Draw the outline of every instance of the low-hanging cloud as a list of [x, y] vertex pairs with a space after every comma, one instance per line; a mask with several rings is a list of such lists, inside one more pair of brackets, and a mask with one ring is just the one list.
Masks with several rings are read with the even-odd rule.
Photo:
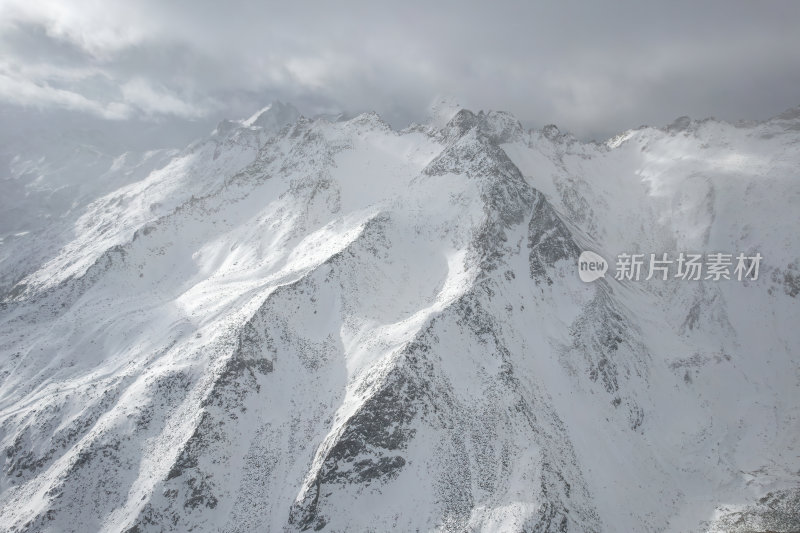
[[765, 118], [800, 103], [796, 89], [800, 84], [800, 36], [796, 30], [800, 17], [800, 4], [793, 2], [679, 2], [659, 5], [628, 2], [605, 4], [568, 2], [548, 3], [507, 2], [498, 4], [453, 2], [388, 4], [367, 2], [274, 4], [258, 2], [33, 2], [6, 0], [0, 3], [0, 102], [20, 106], [55, 107], [112, 119], [201, 120], [243, 116], [272, 99], [292, 100], [305, 113], [376, 110], [397, 127], [425, 118], [427, 106], [440, 94], [453, 95], [466, 107], [509, 110], [530, 127], [553, 123], [582, 137], [600, 138], [643, 123], [664, 124], [679, 115], [710, 116], [732, 120]]

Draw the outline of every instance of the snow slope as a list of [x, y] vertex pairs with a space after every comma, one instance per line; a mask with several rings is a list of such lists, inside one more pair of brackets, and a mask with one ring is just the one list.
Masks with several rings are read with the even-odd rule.
[[[209, 138], [187, 148], [154, 171], [90, 202], [75, 221], [73, 238], [35, 267], [5, 296], [0, 313], [0, 442], [5, 456], [0, 481], [0, 525], [9, 531], [657, 531], [794, 531], [800, 528], [798, 309], [800, 117], [792, 111], [763, 123], [741, 125], [680, 119], [666, 129], [642, 128], [600, 144], [583, 144], [551, 127], [527, 133], [508, 113], [459, 111], [398, 133], [372, 113], [337, 122], [299, 117], [290, 106], [274, 105], [243, 121], [224, 121]], [[619, 253], [760, 252], [764, 258], [758, 281], [579, 281], [576, 263], [582, 249], [592, 249], [610, 260]]]

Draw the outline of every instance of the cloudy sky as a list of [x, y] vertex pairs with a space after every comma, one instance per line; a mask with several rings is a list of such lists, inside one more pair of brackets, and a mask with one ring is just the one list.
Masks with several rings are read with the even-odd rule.
[[117, 124], [155, 124], [166, 130], [204, 130], [223, 117], [242, 118], [275, 98], [292, 102], [304, 113], [375, 110], [396, 127], [424, 119], [431, 102], [448, 95], [470, 109], [507, 109], [530, 128], [552, 123], [583, 138], [602, 138], [641, 124], [663, 125], [682, 115], [729, 119], [764, 119], [800, 103], [800, 2], [592, 2], [255, 2], [165, 1], [0, 0], [0, 119], [7, 123], [49, 113]]

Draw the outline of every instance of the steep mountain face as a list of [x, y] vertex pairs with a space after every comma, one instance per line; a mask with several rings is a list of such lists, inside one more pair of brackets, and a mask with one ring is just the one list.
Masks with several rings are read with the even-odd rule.
[[[207, 140], [193, 144], [150, 173], [89, 203], [75, 223], [74, 236], [54, 254], [24, 263], [26, 275], [7, 292], [0, 309], [0, 522], [7, 531], [537, 531], [796, 531], [800, 526], [798, 307], [800, 120], [795, 112], [747, 126], [682, 119], [667, 128], [632, 130], [604, 144], [583, 144], [551, 127], [528, 133], [507, 113], [458, 111], [448, 121], [393, 131], [373, 113], [338, 122], [300, 117], [290, 106], [272, 105], [245, 121], [224, 121]], [[612, 261], [619, 253], [759, 253], [764, 257], [757, 280], [615, 280]], [[576, 262], [582, 250], [595, 250], [612, 263], [612, 272], [592, 284], [579, 281]]]
[[152, 150], [144, 152], [117, 151], [112, 147], [99, 147], [91, 136], [54, 135], [36, 142], [31, 140], [0, 145], [0, 246], [0, 292], [5, 294], [19, 281], [53, 256], [63, 246], [77, 236], [74, 225], [89, 204], [97, 198], [128, 184], [142, 179], [155, 169], [167, 163], [177, 152], [172, 150]]
[[[265, 140], [298, 118], [299, 114], [293, 106], [276, 102], [243, 121], [222, 121], [207, 142], [193, 145], [182, 151], [168, 150], [128, 151], [124, 149], [124, 139], [103, 139], [102, 132], [80, 130], [63, 133], [42, 133], [37, 142], [32, 139], [19, 139], [0, 147], [0, 164], [7, 163], [7, 169], [0, 168], [0, 181], [4, 193], [0, 198], [0, 293], [4, 294], [20, 281], [54, 258], [63, 247], [81, 248], [100, 239], [99, 249], [123, 242], [149, 217], [159, 216], [204, 188], [187, 186], [186, 180], [216, 180], [221, 175], [231, 175], [250, 162]], [[141, 206], [131, 210], [127, 203], [128, 198], [141, 197], [138, 193], [143, 188], [153, 189], [145, 197], [157, 200], [149, 207], [151, 213], [142, 213]], [[69, 276], [74, 271], [67, 269], [61, 273]]]

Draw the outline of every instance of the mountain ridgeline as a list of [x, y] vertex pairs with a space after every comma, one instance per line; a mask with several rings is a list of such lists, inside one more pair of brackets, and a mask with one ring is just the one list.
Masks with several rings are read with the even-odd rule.
[[[791, 111], [765, 122], [738, 124], [684, 118], [665, 128], [640, 128], [601, 143], [583, 143], [553, 126], [526, 132], [510, 113], [462, 111], [396, 132], [372, 112], [350, 119], [304, 118], [289, 104], [272, 104], [246, 120], [223, 121], [210, 136], [185, 148], [100, 161], [71, 202], [28, 234], [17, 231], [2, 243], [0, 325], [0, 530], [17, 532], [282, 531], [787, 532], [800, 530], [800, 328], [800, 209], [800, 114]], [[764, 257], [757, 280], [614, 279], [614, 258], [621, 253], [759, 253]], [[580, 282], [577, 262], [582, 250], [593, 250], [612, 264], [604, 279]], [[108, 175], [126, 177], [110, 188]], [[56, 224], [70, 229], [51, 237]]]

